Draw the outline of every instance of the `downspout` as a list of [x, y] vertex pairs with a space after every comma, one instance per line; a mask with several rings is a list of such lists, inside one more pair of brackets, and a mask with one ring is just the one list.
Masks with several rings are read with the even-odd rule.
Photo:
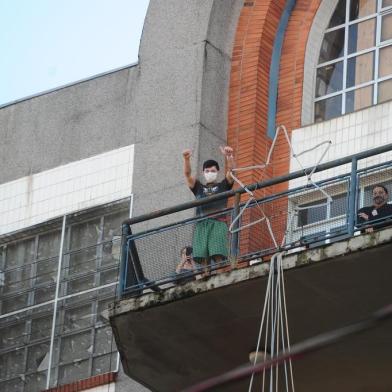
[[269, 80], [268, 99], [268, 113], [267, 134], [269, 138], [274, 139], [276, 128], [275, 120], [276, 116], [276, 111], [278, 90], [279, 68], [281, 57], [281, 52], [284, 38], [289, 19], [297, 0], [287, 0], [286, 4], [281, 16], [278, 27], [274, 42], [271, 60]]

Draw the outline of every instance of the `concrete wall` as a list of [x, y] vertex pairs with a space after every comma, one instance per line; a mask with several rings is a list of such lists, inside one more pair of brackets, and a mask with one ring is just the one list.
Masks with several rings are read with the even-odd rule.
[[[134, 196], [133, 215], [191, 200], [193, 196], [183, 183], [181, 150], [190, 146], [194, 151], [193, 165], [195, 170], [204, 160], [212, 156], [222, 162], [218, 147], [226, 142], [228, 92], [233, 40], [243, 0], [151, 0], [146, 19], [140, 48], [138, 65], [127, 68], [15, 103], [0, 109], [0, 185], [69, 163], [74, 162], [126, 146], [134, 145], [134, 160], [132, 190]], [[139, 391], [138, 387], [127, 386], [125, 375], [118, 384], [120, 390]], [[160, 222], [151, 222], [154, 226]]]
[[135, 144], [134, 201], [134, 215], [192, 199], [192, 195], [183, 184], [181, 150], [187, 147], [194, 149], [194, 163], [195, 169], [202, 160], [219, 155], [218, 146], [226, 142], [227, 100], [232, 44], [238, 17], [242, 4], [242, 0], [151, 0], [146, 18], [140, 49], [138, 65], [29, 99], [0, 109], [0, 135], [2, 142], [0, 146], [0, 184], [48, 169], [127, 145]]

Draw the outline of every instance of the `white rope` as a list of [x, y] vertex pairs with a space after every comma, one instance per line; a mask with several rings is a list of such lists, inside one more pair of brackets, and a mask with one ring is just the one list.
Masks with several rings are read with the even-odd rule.
[[[265, 297], [256, 347], [256, 353], [253, 364], [255, 365], [257, 360], [260, 349], [260, 343], [264, 332], [265, 333], [264, 342], [264, 360], [266, 360], [267, 346], [267, 342], [270, 341], [270, 350], [271, 360], [281, 352], [285, 353], [290, 351], [290, 343], [285, 292], [284, 278], [283, 259], [284, 252], [277, 252], [272, 257], [270, 261], [270, 267]], [[293, 372], [291, 360], [283, 364], [284, 373], [283, 382], [279, 378], [279, 364], [269, 370], [270, 383], [269, 388], [269, 392], [279, 391], [280, 383], [284, 383], [287, 392], [295, 392]], [[265, 383], [266, 371], [263, 371], [261, 390], [264, 392], [265, 388]], [[248, 392], [252, 391], [254, 376], [252, 373], [249, 384]]]
[[[281, 260], [282, 278], [282, 286], [283, 302], [283, 306], [286, 323], [285, 321], [286, 332], [287, 342], [288, 351], [290, 351], [290, 344], [289, 329], [287, 313], [285, 287], [283, 275], [283, 260]], [[289, 364], [291, 381], [292, 391], [295, 392], [294, 382], [293, 375], [292, 362], [290, 358], [289, 360]], [[281, 257], [282, 259], [282, 254]]]
[[[249, 199], [240, 210], [239, 213], [231, 223], [229, 227], [229, 233], [235, 233], [250, 227], [259, 223], [266, 222], [268, 230], [275, 247], [277, 247], [276, 237], [273, 232], [269, 218], [266, 215], [262, 207], [257, 201], [253, 192], [249, 190], [245, 184], [233, 173], [235, 173], [257, 169], [264, 169], [271, 164], [271, 158], [279, 133], [282, 131], [290, 150], [291, 157], [295, 159], [299, 166], [306, 176], [308, 185], [312, 188], [321, 192], [327, 201], [304, 207], [296, 206], [294, 213], [301, 210], [321, 207], [332, 203], [332, 197], [323, 189], [316, 184], [312, 179], [312, 177], [318, 166], [324, 158], [328, 151], [332, 143], [330, 140], [321, 142], [313, 147], [305, 150], [299, 153], [295, 153], [290, 140], [286, 127], [283, 125], [279, 125], [276, 130], [275, 135], [268, 153], [266, 162], [262, 164], [239, 168], [233, 168], [230, 173], [231, 176], [236, 183], [249, 195]], [[241, 218], [243, 214], [251, 202], [254, 202], [258, 209], [260, 210], [262, 217], [254, 221], [238, 227], [234, 228], [236, 224]], [[300, 156], [315, 150], [325, 145], [325, 149], [309, 173], [306, 170], [299, 159]]]
[[[257, 353], [259, 352], [262, 333], [267, 307], [268, 307], [267, 313], [267, 317], [268, 319], [269, 311], [269, 303], [268, 299], [270, 294], [270, 290], [269, 290], [272, 278], [270, 273], [267, 283], [266, 298], [266, 299], [264, 303], [262, 315], [261, 319], [259, 333], [256, 348], [256, 353], [253, 364], [256, 365], [257, 359]], [[252, 387], [254, 375], [252, 372], [252, 374], [248, 391], [250, 392]], [[264, 354], [264, 359], [265, 361], [266, 353], [266, 349], [265, 349]], [[267, 337], [268, 330], [266, 330], [266, 335]], [[265, 348], [266, 348], [266, 341], [265, 343]]]

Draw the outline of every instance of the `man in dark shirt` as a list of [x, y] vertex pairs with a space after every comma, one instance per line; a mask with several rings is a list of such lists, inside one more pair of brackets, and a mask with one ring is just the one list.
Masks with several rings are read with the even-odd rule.
[[361, 208], [358, 212], [358, 218], [357, 222], [360, 226], [365, 228], [365, 232], [369, 233], [374, 231], [373, 226], [377, 228], [384, 227], [391, 225], [392, 211], [392, 205], [387, 204], [388, 200], [388, 192], [387, 188], [383, 185], [374, 185], [372, 192], [373, 196], [373, 206], [365, 207]]
[[[212, 259], [217, 263], [222, 262], [228, 255], [228, 229], [224, 218], [217, 216], [213, 216], [196, 223], [193, 241], [193, 259], [204, 266], [209, 266]], [[202, 183], [192, 175], [190, 160], [192, 153], [189, 149], [183, 151], [184, 167], [184, 175], [188, 186], [197, 199], [206, 197], [226, 191], [231, 189], [233, 185], [233, 180], [230, 174], [234, 164], [233, 150], [230, 146], [221, 147], [221, 152], [225, 156], [227, 169], [226, 176], [222, 181], [218, 182], [217, 178], [219, 170], [219, 164], [214, 160], [208, 160], [203, 163], [203, 173], [206, 183]], [[220, 200], [198, 207], [198, 215], [205, 215], [220, 211], [226, 207], [227, 200]]]

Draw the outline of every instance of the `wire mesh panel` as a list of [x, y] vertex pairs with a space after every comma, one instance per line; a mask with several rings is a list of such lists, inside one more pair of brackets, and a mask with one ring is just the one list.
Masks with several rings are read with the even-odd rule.
[[347, 218], [349, 191], [349, 180], [344, 178], [331, 182], [325, 182], [316, 188], [312, 187], [301, 190], [295, 190], [269, 196], [250, 203], [242, 213], [243, 205], [241, 209], [241, 220], [238, 228], [239, 232], [240, 256], [245, 258], [252, 254], [260, 256], [273, 253], [280, 247], [287, 247], [314, 242], [322, 241], [347, 231]]
[[53, 309], [53, 304], [49, 304], [33, 309], [21, 312], [11, 316], [5, 317], [0, 320], [0, 391], [31, 392], [37, 392], [45, 389], [46, 384], [48, 352], [49, 352]]
[[121, 245], [121, 222], [129, 216], [129, 202], [120, 202], [112, 206], [106, 206], [70, 215], [49, 224], [43, 224], [12, 236], [10, 241], [0, 243], [0, 391], [35, 392], [99, 374], [117, 370], [117, 352], [108, 322], [101, 314], [115, 298], [118, 282]]
[[[222, 263], [226, 263], [229, 256], [230, 247], [228, 227], [231, 221], [231, 210], [221, 214], [187, 221], [164, 228], [151, 231], [144, 234], [138, 234], [131, 236], [127, 243], [128, 249], [128, 259], [125, 272], [126, 276], [125, 289], [129, 291], [136, 290], [141, 287], [147, 282], [156, 281], [156, 282], [171, 281], [175, 282], [179, 277], [178, 266], [181, 261], [182, 253], [186, 247], [195, 247], [195, 241], [199, 241], [197, 231], [203, 230], [203, 227], [212, 224], [217, 221], [225, 232], [221, 237], [222, 246], [227, 253], [220, 259], [209, 260], [213, 267]], [[189, 270], [196, 274], [202, 271], [202, 267], [199, 259], [195, 257], [194, 262], [194, 267]], [[199, 248], [205, 246], [206, 252], [211, 252], [211, 248], [212, 241], [208, 242], [208, 237], [205, 237], [206, 242], [202, 244], [198, 244]]]
[[288, 227], [286, 243], [288, 244], [298, 242], [305, 245], [312, 243], [320, 245], [320, 242], [347, 232], [349, 196], [349, 178], [343, 178], [332, 182], [326, 182], [320, 185], [320, 189], [312, 189], [296, 192], [291, 195], [289, 199], [290, 227]]
[[115, 295], [116, 287], [112, 287], [96, 290], [66, 299], [60, 300], [57, 307], [56, 320], [51, 368], [50, 386], [66, 384], [76, 379], [84, 379], [95, 375], [114, 371], [117, 366], [117, 351], [111, 328], [107, 319], [103, 317], [102, 312], [108, 308], [109, 303], [112, 303]]

